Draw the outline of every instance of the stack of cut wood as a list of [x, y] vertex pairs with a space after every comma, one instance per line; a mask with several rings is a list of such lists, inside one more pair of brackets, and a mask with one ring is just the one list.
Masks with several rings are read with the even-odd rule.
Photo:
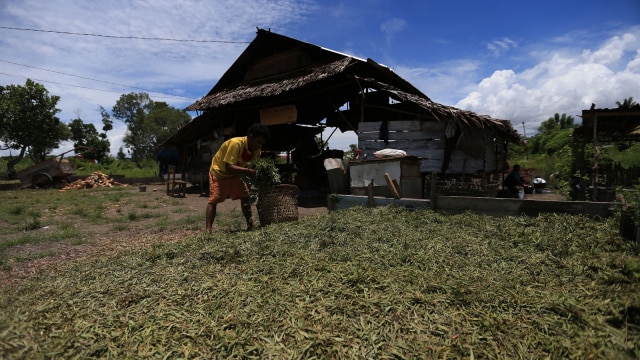
[[99, 171], [95, 171], [84, 179], [80, 179], [68, 184], [60, 190], [88, 189], [91, 188], [103, 187], [124, 186], [126, 185], [118, 182], [117, 182], [110, 178], [105, 174]]

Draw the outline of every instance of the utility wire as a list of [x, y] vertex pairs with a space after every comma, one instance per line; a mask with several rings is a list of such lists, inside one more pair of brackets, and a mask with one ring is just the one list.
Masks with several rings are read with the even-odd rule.
[[[99, 89], [78, 85], [68, 84], [57, 82], [39, 79], [24, 76], [20, 75], [8, 74], [9, 73], [0, 72], [0, 75], [5, 75], [9, 76], [25, 78], [40, 82], [48, 83], [85, 89], [105, 92], [118, 93], [122, 93], [119, 91], [109, 90], [103, 89]], [[172, 99], [179, 98], [193, 100], [198, 100], [196, 99], [179, 96], [153, 96], [156, 98], [174, 98]], [[150, 91], [154, 93], [159, 93], [154, 91]]]
[[1, 29], [24, 31], [40, 32], [61, 34], [83, 36], [88, 36], [109, 38], [126, 39], [148, 40], [163, 41], [186, 42], [209, 43], [220, 43], [239, 44], [243, 44], [250, 43], [247, 41], [238, 41], [216, 40], [204, 40], [184, 39], [162, 38], [145, 37], [123, 36], [109, 35], [86, 33], [81, 33], [61, 31], [48, 30], [25, 28], [18, 28], [14, 27], [0, 26]]
[[142, 91], [149, 92], [157, 93], [173, 97], [186, 99], [193, 100], [192, 98], [176, 95], [167, 94], [152, 90], [145, 89], [117, 83], [95, 79], [78, 75], [71, 74], [63, 72], [52, 70], [42, 68], [34, 66], [22, 64], [10, 61], [0, 59], [0, 62], [3, 62], [15, 65], [36, 69], [55, 73], [70, 76], [88, 80], [105, 83], [107, 84], [125, 87]]

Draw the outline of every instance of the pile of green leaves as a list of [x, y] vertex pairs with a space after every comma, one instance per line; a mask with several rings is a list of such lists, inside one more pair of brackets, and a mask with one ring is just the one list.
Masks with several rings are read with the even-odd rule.
[[249, 163], [248, 167], [257, 171], [255, 179], [244, 175], [243, 180], [258, 192], [266, 191], [273, 186], [281, 183], [280, 175], [275, 163], [272, 159], [264, 158], [260, 158]]
[[347, 209], [293, 222], [263, 227], [253, 232], [198, 233], [180, 243], [165, 244], [120, 256], [93, 260], [67, 267], [54, 274], [46, 274], [0, 294], [0, 357], [5, 358], [288, 358], [399, 358], [553, 358], [637, 359], [640, 355], [640, 294], [638, 249], [617, 236], [618, 219], [595, 220], [581, 216], [547, 214], [539, 217], [491, 217], [472, 214], [446, 215], [425, 210], [407, 211], [393, 207]]

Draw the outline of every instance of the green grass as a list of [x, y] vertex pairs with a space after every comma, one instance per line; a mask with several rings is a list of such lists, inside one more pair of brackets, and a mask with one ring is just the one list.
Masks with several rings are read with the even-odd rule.
[[[44, 190], [40, 189], [36, 190], [28, 189], [13, 191], [0, 191], [0, 233], [0, 268], [9, 269], [12, 263], [23, 261], [16, 256], [8, 255], [12, 247], [24, 245], [63, 241], [73, 245], [84, 244], [93, 236], [87, 225], [109, 226], [113, 232], [122, 232], [126, 230], [139, 230], [143, 228], [149, 228], [156, 232], [169, 229], [181, 220], [166, 221], [167, 225], [145, 221], [157, 218], [161, 222], [162, 216], [156, 210], [171, 206], [172, 211], [179, 214], [184, 213], [184, 217], [191, 216], [192, 211], [180, 208], [188, 205], [184, 202], [177, 202], [172, 198], [159, 196], [150, 202], [145, 194], [129, 191], [124, 187], [108, 188], [61, 192], [54, 189]], [[204, 222], [204, 214], [200, 218], [184, 220], [191, 222]], [[46, 251], [42, 256], [52, 255], [54, 253]], [[46, 227], [50, 230], [40, 230]]]
[[136, 211], [130, 211], [127, 215], [127, 220], [132, 221], [137, 221], [145, 219], [153, 218], [154, 214], [153, 213], [148, 211], [146, 212], [142, 212], [140, 213]]
[[117, 223], [112, 226], [111, 231], [116, 232], [121, 232], [126, 230], [130, 227], [126, 224], [124, 223]]
[[15, 261], [20, 262], [27, 261], [44, 258], [51, 256], [53, 255], [49, 252], [44, 251], [46, 252], [41, 252], [33, 254], [31, 254], [28, 256], [19, 256], [15, 258]]
[[19, 216], [23, 214], [26, 210], [27, 209], [26, 205], [22, 204], [14, 204], [6, 209], [6, 214], [13, 216]]
[[23, 230], [26, 231], [34, 230], [38, 229], [42, 227], [42, 224], [38, 216], [33, 215], [30, 217], [26, 219]]
[[[180, 219], [177, 223], [179, 227], [184, 229], [191, 230], [200, 230], [204, 228], [204, 224], [200, 216], [196, 216], [190, 215], [191, 216], [186, 216]], [[215, 218], [219, 225], [221, 222], [228, 225], [228, 220], [230, 216], [225, 214], [221, 214], [222, 215]]]
[[212, 234], [197, 232], [178, 243], [156, 245], [142, 250], [67, 266], [55, 274], [44, 274], [0, 294], [0, 358], [257, 358], [318, 359], [369, 358], [375, 359], [456, 358], [523, 359], [554, 358], [633, 359], [640, 357], [640, 288], [638, 280], [638, 249], [617, 236], [617, 218], [598, 220], [572, 215], [497, 218], [472, 214], [450, 215], [385, 207], [371, 209], [357, 208], [262, 228], [252, 232], [219, 231]]
[[[64, 158], [69, 160], [75, 171], [76, 175], [83, 176], [89, 175], [95, 171], [99, 171], [106, 174], [113, 175], [123, 175], [128, 178], [151, 177], [157, 177], [159, 169], [156, 161], [152, 159], [146, 160], [140, 164], [136, 164], [129, 160], [115, 160], [108, 164], [92, 164], [80, 158], [75, 158], [71, 156], [65, 156]], [[25, 157], [15, 166], [15, 170], [18, 171], [28, 168], [34, 164], [30, 157]], [[7, 174], [7, 164], [10, 158], [8, 157], [0, 157], [0, 178]]]
[[146, 160], [140, 164], [136, 164], [129, 160], [116, 160], [109, 164], [92, 164], [82, 160], [83, 159], [72, 159], [72, 164], [75, 170], [78, 175], [89, 175], [95, 171], [99, 171], [106, 174], [115, 175], [123, 175], [130, 178], [147, 177], [157, 177], [159, 169], [156, 161], [152, 159]]
[[[38, 220], [36, 226], [31, 223], [25, 227], [24, 231], [15, 236], [0, 242], [0, 270], [9, 270], [13, 261], [24, 261], [25, 257], [21, 256], [7, 257], [6, 253], [11, 247], [28, 244], [37, 244], [53, 242], [67, 241], [73, 245], [77, 245], [86, 243], [85, 234], [77, 228], [66, 226], [64, 223], [55, 230], [41, 229], [42, 225]], [[48, 251], [39, 254], [37, 258], [45, 257], [53, 254]], [[32, 257], [26, 257], [27, 260]]]

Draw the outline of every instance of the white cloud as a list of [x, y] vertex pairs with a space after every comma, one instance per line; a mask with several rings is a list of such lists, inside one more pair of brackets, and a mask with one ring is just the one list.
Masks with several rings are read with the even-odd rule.
[[477, 78], [480, 65], [478, 60], [452, 60], [430, 66], [411, 67], [404, 65], [400, 65], [394, 66], [393, 70], [405, 79], [410, 82], [434, 101], [445, 104], [452, 105], [475, 88], [475, 84], [469, 82], [469, 79], [473, 79]]
[[636, 53], [635, 58], [627, 64], [627, 66], [626, 71], [632, 73], [640, 73], [640, 51], [639, 49]]
[[588, 109], [593, 102], [600, 108], [615, 107], [615, 102], [629, 97], [640, 98], [640, 58], [639, 45], [640, 29], [636, 28], [630, 32], [611, 38], [598, 47], [580, 52], [558, 50], [540, 60], [538, 64], [522, 71], [507, 69], [494, 71], [492, 75], [482, 80], [468, 95], [458, 102], [455, 106], [482, 114], [488, 114], [496, 118], [509, 119], [517, 126], [525, 122], [527, 129], [537, 130], [541, 122], [558, 113], [574, 116], [579, 124], [582, 109]]
[[495, 56], [499, 56], [509, 50], [518, 46], [517, 42], [508, 38], [504, 38], [500, 40], [491, 41], [493, 42], [487, 44], [487, 49], [491, 51]]
[[[362, 24], [379, 19], [349, 16], [355, 7], [351, 3], [338, 1], [332, 6], [310, 0], [181, 0], [121, 0], [99, 1], [73, 0], [6, 0], [0, 2], [0, 23], [4, 26], [125, 36], [237, 41], [246, 43], [203, 43], [116, 39], [0, 29], [0, 59], [43, 68], [185, 97], [168, 99], [149, 91], [152, 98], [182, 108], [206, 93], [254, 38], [256, 26], [286, 35], [309, 31], [322, 32], [329, 24], [305, 24], [306, 17], [313, 11], [324, 11], [335, 17], [344, 17]], [[620, 33], [597, 45], [585, 45], [594, 41], [587, 30], [578, 30], [533, 44], [527, 43], [530, 39], [503, 36], [485, 44], [489, 54], [473, 54], [473, 58], [454, 58], [434, 64], [410, 64], [416, 57], [393, 53], [395, 60], [386, 60], [394, 70], [435, 101], [510, 120], [516, 124], [527, 123], [527, 129], [537, 129], [540, 123], [557, 112], [576, 116], [593, 102], [600, 107], [615, 107], [615, 102], [631, 96], [640, 100], [640, 26]], [[0, 78], [0, 84], [24, 84], [26, 77], [51, 81], [43, 83], [51, 93], [61, 97], [59, 117], [64, 121], [74, 119], [77, 108], [82, 111], [83, 118], [101, 128], [98, 104], [110, 110], [121, 94], [138, 90], [0, 62]], [[336, 48], [363, 58], [374, 57], [366, 48], [376, 48], [375, 40], [362, 41], [357, 37], [345, 36]], [[406, 32], [409, 27], [402, 14], [389, 15], [379, 28], [389, 43], [399, 32]], [[109, 134], [112, 153], [117, 153], [125, 127], [117, 123], [116, 129]], [[352, 132], [345, 137], [337, 131], [333, 140], [344, 139], [345, 145], [355, 142]], [[446, 33], [424, 32], [441, 44]], [[411, 30], [422, 31], [420, 24], [412, 23]], [[86, 88], [69, 87], [54, 83], [75, 84]], [[420, 48], [428, 59], [429, 48]]]
[[389, 44], [395, 35], [405, 29], [408, 23], [403, 19], [399, 18], [392, 18], [387, 20], [381, 24], [380, 29], [385, 35], [386, 37], [387, 44]]
[[638, 40], [635, 35], [628, 33], [620, 37], [616, 36], [607, 41], [604, 45], [595, 51], [585, 50], [583, 55], [589, 62], [607, 65], [613, 64], [622, 59], [625, 52], [630, 50], [637, 49], [638, 44]]
[[[4, 26], [12, 27], [119, 36], [159, 38], [232, 41], [241, 43], [214, 42], [210, 43], [121, 39], [2, 29], [0, 40], [0, 59], [17, 63], [170, 94], [185, 96], [190, 99], [162, 98], [161, 94], [146, 90], [154, 100], [167, 102], [172, 106], [183, 108], [205, 94], [210, 89], [255, 36], [256, 27], [271, 28], [277, 32], [286, 33], [286, 27], [301, 21], [314, 5], [308, 1], [280, 0], [244, 0], [190, 1], [156, 0], [133, 1], [121, 0], [99, 1], [69, 0], [8, 0], [1, 4], [0, 21]], [[0, 84], [24, 84], [26, 77], [39, 80], [53, 94], [61, 97], [58, 107], [63, 111], [57, 115], [66, 122], [74, 118], [76, 109], [81, 109], [85, 122], [92, 122], [99, 130], [102, 126], [98, 106], [102, 105], [109, 111], [121, 94], [142, 91], [137, 89], [98, 82], [32, 68], [0, 62], [0, 76]], [[115, 124], [116, 128], [109, 134], [112, 154], [117, 153], [125, 129], [123, 124]], [[86, 88], [65, 86], [60, 84], [72, 84]]]

